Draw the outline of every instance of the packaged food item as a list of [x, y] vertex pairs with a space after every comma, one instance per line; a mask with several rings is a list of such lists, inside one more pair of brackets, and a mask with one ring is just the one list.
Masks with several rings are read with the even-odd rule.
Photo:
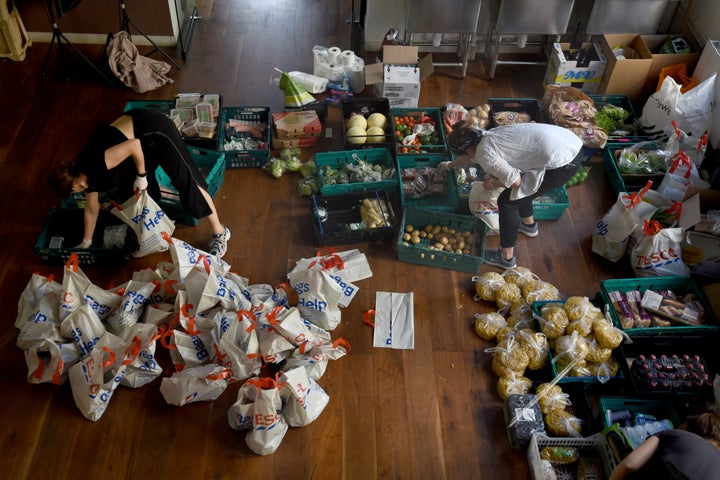
[[579, 460], [580, 456], [579, 449], [572, 447], [567, 447], [547, 446], [542, 449], [540, 453], [541, 459], [550, 461], [551, 463], [566, 464], [574, 463]]
[[533, 394], [510, 394], [505, 400], [503, 410], [510, 443], [512, 448], [522, 449], [527, 447], [534, 433], [545, 433], [543, 417], [537, 402], [537, 397]]
[[497, 312], [489, 312], [485, 313], [480, 313], [475, 315], [474, 324], [474, 329], [477, 335], [488, 341], [494, 340], [498, 331], [507, 324], [504, 316]]

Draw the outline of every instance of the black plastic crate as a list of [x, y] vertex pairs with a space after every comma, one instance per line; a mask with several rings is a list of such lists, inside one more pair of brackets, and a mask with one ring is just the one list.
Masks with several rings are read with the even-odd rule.
[[[387, 98], [366, 98], [356, 97], [341, 100], [342, 122], [342, 131], [345, 150], [383, 147], [387, 148], [394, 153], [395, 145], [394, 133], [390, 111], [389, 102]], [[364, 139], [356, 139], [347, 135], [346, 121], [355, 114], [359, 114], [366, 118], [375, 113], [379, 113], [385, 116], [387, 120], [387, 124], [384, 128], [385, 134], [382, 139], [376, 138], [374, 142], [368, 143], [356, 143]]]
[[[226, 168], [245, 168], [262, 167], [270, 158], [271, 133], [270, 116], [270, 108], [263, 106], [229, 106], [220, 108], [217, 151], [225, 152]], [[257, 128], [247, 131], [239, 131], [229, 123], [235, 120], [252, 124]], [[253, 140], [257, 148], [237, 148], [233, 143], [233, 139]]]
[[80, 264], [92, 264], [115, 265], [123, 263], [137, 247], [137, 238], [132, 230], [128, 227], [123, 248], [102, 248], [105, 229], [110, 226], [123, 225], [122, 220], [106, 210], [100, 210], [93, 238], [92, 247], [84, 249], [73, 247], [83, 242], [84, 209], [72, 208], [53, 208], [47, 214], [43, 227], [34, 247], [34, 252], [45, 262], [51, 264], [65, 264], [72, 253], [77, 253]]
[[[389, 195], [383, 190], [375, 190], [373, 191], [329, 196], [317, 195], [312, 195], [308, 200], [312, 218], [315, 236], [319, 245], [323, 246], [382, 240], [393, 236], [397, 223]], [[386, 225], [373, 228], [363, 222], [361, 207], [365, 199], [378, 202], [387, 207], [385, 211], [381, 212], [386, 221]]]
[[[539, 123], [543, 121], [539, 100], [531, 98], [492, 98], [487, 101], [490, 106], [490, 111], [489, 115], [491, 128], [492, 127], [517, 123], [530, 123], [535, 122]], [[512, 115], [508, 116], [507, 122], [498, 122], [496, 116], [504, 112], [508, 112]], [[517, 115], [527, 115], [521, 117]]]

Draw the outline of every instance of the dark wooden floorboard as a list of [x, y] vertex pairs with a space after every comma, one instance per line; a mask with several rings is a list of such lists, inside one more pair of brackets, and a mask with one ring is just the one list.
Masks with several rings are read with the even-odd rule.
[[[55, 163], [74, 158], [95, 124], [116, 118], [130, 99], [167, 99], [180, 92], [221, 93], [225, 105], [265, 105], [275, 112], [284, 108], [284, 93], [269, 80], [278, 75], [274, 68], [313, 72], [312, 46], [349, 48], [349, 2], [317, 1], [214, 0], [211, 13], [197, 24], [186, 60], [176, 69], [170, 71], [175, 83], [144, 94], [107, 86], [75, 59], [76, 79], [69, 82], [55, 52], [37, 95], [35, 91], [48, 44], [34, 43], [23, 62], [0, 61], [0, 168], [3, 266], [0, 270], [0, 298], [7, 314], [0, 321], [0, 424], [0, 465], [4, 478], [172, 478], [457, 479], [474, 478], [498, 480], [529, 477], [525, 453], [508, 447], [500, 401], [486, 348], [492, 345], [473, 334], [473, 315], [494, 307], [474, 301], [471, 274], [398, 262], [391, 241], [345, 245], [362, 249], [370, 261], [374, 277], [357, 283], [360, 290], [332, 337], [348, 339], [353, 349], [347, 356], [331, 363], [320, 383], [330, 396], [330, 403], [318, 420], [304, 428], [290, 428], [277, 453], [260, 458], [246, 447], [243, 434], [228, 428], [226, 415], [240, 385], [231, 385], [216, 402], [169, 407], [159, 391], [159, 380], [137, 390], [119, 387], [103, 417], [97, 422], [86, 421], [75, 407], [69, 386], [30, 385], [22, 352], [16, 345], [15, 306], [33, 271], [62, 278], [62, 267], [43, 265], [32, 250], [49, 208], [60, 203], [47, 188], [46, 171]], [[229, 169], [215, 200], [221, 217], [234, 231], [226, 261], [253, 283], [280, 284], [299, 258], [313, 256], [317, 249], [306, 199], [298, 196], [296, 175], [275, 179], [261, 169]], [[539, 238], [519, 240], [517, 260], [568, 295], [595, 296], [601, 279], [630, 274], [625, 264], [602, 262], [589, 251], [593, 225], [614, 201], [599, 157], [594, 157], [586, 184], [570, 189], [571, 205], [559, 221], [541, 221]], [[544, 66], [500, 66], [492, 83], [484, 79], [479, 56], [461, 80], [455, 68], [440, 68], [422, 84], [420, 105], [437, 108], [449, 102], [475, 106], [492, 97], [541, 97]], [[373, 348], [372, 329], [363, 323], [363, 312], [374, 306], [376, 291], [415, 293], [415, 349], [405, 351]], [[133, 271], [169, 260], [169, 254], [130, 260], [119, 269], [88, 265], [82, 271], [105, 289], [126, 282]], [[339, 107], [329, 107], [327, 125], [334, 137], [323, 138], [321, 148], [302, 152], [307, 159], [317, 151], [342, 149]], [[209, 227], [202, 221], [197, 228], [178, 225], [175, 236], [203, 248]], [[80, 46], [94, 61], [102, 58], [102, 46]], [[362, 95], [373, 94], [369, 86]]]

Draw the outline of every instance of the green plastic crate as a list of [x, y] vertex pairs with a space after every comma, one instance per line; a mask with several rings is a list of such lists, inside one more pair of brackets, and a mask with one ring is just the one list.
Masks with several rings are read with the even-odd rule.
[[[267, 163], [270, 157], [271, 134], [270, 123], [270, 108], [263, 106], [229, 106], [220, 108], [217, 150], [225, 153], [227, 168], [246, 168], [261, 167]], [[227, 123], [233, 119], [253, 123], [258, 127], [254, 135], [249, 132], [237, 132]], [[229, 144], [233, 138], [252, 139], [258, 142], [257, 149], [233, 149]]]
[[421, 108], [391, 108], [390, 113], [391, 117], [390, 121], [393, 127], [393, 139], [397, 142], [397, 131], [395, 128], [395, 118], [408, 116], [412, 117], [418, 121], [424, 116], [430, 117], [435, 123], [435, 130], [438, 134], [438, 143], [429, 144], [420, 146], [420, 152], [414, 151], [405, 153], [400, 150], [404, 145], [396, 143], [395, 150], [397, 155], [404, 155], [422, 153], [444, 153], [448, 152], [442, 117], [441, 109], [437, 108]]
[[682, 421], [673, 402], [667, 398], [625, 397], [609, 397], [601, 396], [598, 400], [600, 417], [602, 418], [602, 428], [604, 429], [609, 427], [614, 423], [610, 421], [609, 412], [628, 411], [633, 417], [637, 414], [642, 414], [655, 416], [659, 420], [667, 419], [672, 422], [675, 428], [679, 427]]
[[[34, 247], [35, 254], [39, 256], [42, 261], [49, 264], [65, 264], [72, 253], [76, 253], [80, 264], [118, 265], [128, 259], [137, 247], [137, 239], [131, 229], [127, 229], [124, 248], [106, 248], [97, 246], [103, 244], [103, 239], [105, 228], [123, 224], [122, 220], [106, 210], [100, 210], [93, 238], [93, 246], [85, 249], [73, 247], [83, 241], [84, 209], [78, 208], [57, 208], [53, 207], [48, 213], [41, 231]], [[52, 237], [62, 237], [62, 243], [59, 247], [51, 245]]]
[[[404, 208], [403, 217], [396, 245], [397, 259], [402, 262], [460, 271], [475, 273], [483, 262], [486, 236], [486, 225], [476, 217], [443, 212], [436, 210], [412, 207]], [[429, 249], [433, 242], [423, 238], [419, 244], [415, 245], [403, 240], [403, 233], [408, 225], [418, 228], [424, 228], [427, 224], [445, 226], [458, 232], [471, 232], [472, 238], [472, 243], [469, 254], [465, 254]]]
[[[333, 195], [371, 191], [380, 189], [390, 193], [396, 191], [398, 187], [398, 173], [394, 166], [394, 162], [389, 150], [383, 147], [368, 149], [318, 153], [315, 155], [316, 171], [318, 186], [322, 195]], [[336, 171], [345, 170], [348, 165], [352, 166], [357, 165], [359, 160], [378, 167], [384, 171], [393, 171], [392, 177], [388, 179], [368, 182], [335, 183], [330, 185], [325, 173], [328, 168]]]
[[629, 117], [625, 121], [631, 128], [623, 133], [608, 132], [608, 139], [607, 144], [613, 147], [636, 143], [651, 139], [642, 130], [639, 124], [639, 119], [628, 96], [624, 95], [608, 94], [590, 94], [589, 96], [593, 101], [598, 112], [607, 104], [623, 108], [630, 113]]
[[447, 153], [443, 154], [430, 154], [398, 155], [397, 160], [399, 179], [399, 184], [402, 204], [403, 208], [408, 207], [418, 207], [442, 210], [451, 212], [455, 212], [458, 207], [458, 197], [455, 173], [451, 171], [446, 171], [446, 178], [445, 193], [436, 195], [429, 195], [417, 198], [407, 194], [403, 189], [404, 183], [408, 183], [410, 180], [403, 180], [403, 171], [407, 169], [417, 169], [430, 168], [435, 169], [442, 162], [450, 160], [450, 154]]
[[[221, 187], [224, 180], [224, 175], [226, 167], [225, 154], [221, 152], [206, 150], [198, 148], [189, 148], [190, 152], [195, 163], [203, 174], [206, 180], [208, 186], [207, 190], [211, 197], [215, 196]], [[185, 211], [179, 199], [180, 198], [162, 195], [159, 204], [162, 209], [167, 213], [170, 218], [179, 223], [190, 225], [195, 225], [199, 222]], [[161, 167], [157, 169], [156, 176], [158, 182], [163, 190], [174, 190], [170, 179]]]
[[[124, 112], [137, 108], [142, 108], [157, 111], [167, 116], [170, 116], [171, 110], [175, 108], [175, 100], [132, 100], [125, 103]], [[190, 137], [183, 135], [181, 131], [181, 135], [186, 144], [197, 147], [212, 150], [217, 150], [217, 137], [215, 136], [210, 138], [200, 137]]]
[[[603, 150], [602, 156], [603, 160], [603, 166], [611, 186], [616, 195], [622, 192], [633, 192], [641, 190], [646, 184], [648, 180], [653, 182], [651, 188], [656, 189], [662, 181], [665, 173], [643, 175], [629, 174], [623, 174], [619, 171], [617, 161], [618, 156], [623, 149], [635, 145], [635, 143], [622, 145], [620, 144], [613, 146], [606, 146]], [[651, 147], [655, 144], [650, 144]]]
[[563, 214], [568, 207], [570, 203], [566, 188], [562, 186], [554, 190], [538, 197], [533, 200], [534, 218], [537, 220], [556, 220], [562, 217]]
[[[587, 385], [599, 385], [602, 383], [597, 376], [571, 376], [567, 375], [558, 380], [558, 384], [564, 384], [576, 382], [581, 382]], [[541, 331], [539, 321], [537, 317], [541, 316], [543, 306], [547, 305], [560, 306], [564, 305], [564, 300], [552, 300], [548, 301], [534, 301], [532, 307], [532, 311], [536, 321], [536, 327], [537, 331]], [[618, 372], [616, 376], [607, 378], [605, 384], [621, 382], [623, 379], [623, 371], [620, 364], [621, 360], [621, 353], [618, 347], [613, 350], [612, 356], [618, 363]], [[550, 373], [553, 380], [561, 372], [554, 361], [554, 353], [552, 347], [548, 354]]]
[[620, 279], [609, 279], [600, 281], [600, 300], [609, 307], [609, 313], [615, 326], [622, 329], [619, 317], [610, 298], [610, 292], [614, 291], [627, 292], [637, 290], [643, 293], [647, 290], [670, 290], [680, 297], [690, 293], [695, 295], [705, 310], [703, 317], [704, 324], [699, 326], [687, 326], [683, 325], [662, 327], [632, 328], [624, 330], [630, 337], [664, 335], [674, 335], [708, 333], [715, 333], [720, 331], [720, 326], [701, 289], [691, 277], [667, 276], [663, 277], [655, 277]]

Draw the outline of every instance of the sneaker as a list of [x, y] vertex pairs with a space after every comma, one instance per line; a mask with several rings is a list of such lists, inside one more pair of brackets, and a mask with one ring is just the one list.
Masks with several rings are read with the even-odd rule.
[[539, 231], [537, 222], [530, 224], [526, 224], [521, 221], [518, 231], [523, 234], [529, 237], [534, 237], [538, 235]]
[[514, 256], [510, 259], [505, 259], [502, 255], [500, 250], [493, 250], [495, 251], [485, 250], [484, 263], [504, 269], [516, 268], [516, 260]]
[[231, 232], [229, 228], [223, 225], [224, 231], [222, 234], [212, 234], [212, 239], [209, 246], [209, 253], [218, 257], [218, 258], [222, 258], [226, 254], [227, 250], [227, 243], [231, 237]]

